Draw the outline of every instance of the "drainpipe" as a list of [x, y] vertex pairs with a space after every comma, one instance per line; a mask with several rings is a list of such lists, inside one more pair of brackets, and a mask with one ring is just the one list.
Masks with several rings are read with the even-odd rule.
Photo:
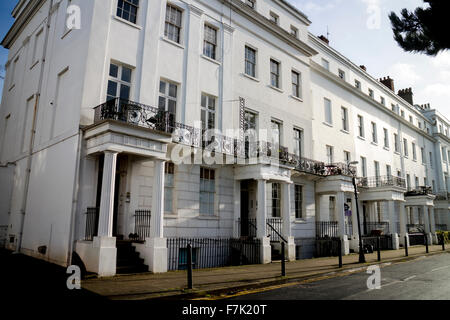
[[35, 101], [31, 133], [30, 138], [29, 148], [27, 156], [27, 165], [25, 175], [25, 185], [24, 194], [22, 199], [22, 203], [20, 219], [20, 231], [16, 248], [15, 253], [19, 253], [21, 249], [22, 245], [23, 233], [25, 216], [26, 212], [26, 204], [28, 195], [32, 161], [33, 147], [35, 138], [37, 117], [40, 98], [45, 67], [47, 49], [48, 47], [48, 42], [50, 31], [51, 18], [54, 0], [50, 0], [50, 4], [48, 13], [47, 18], [47, 30], [43, 49], [42, 64], [39, 78], [38, 87], [37, 91], [35, 95]]
[[75, 241], [75, 233], [76, 211], [78, 206], [79, 184], [80, 186], [79, 179], [80, 175], [81, 157], [81, 147], [83, 135], [83, 131], [80, 127], [79, 131], [78, 138], [77, 154], [75, 171], [75, 175], [73, 189], [73, 194], [71, 216], [70, 231], [69, 236], [68, 251], [67, 262], [67, 266], [70, 266], [72, 262], [72, 257], [73, 249]]

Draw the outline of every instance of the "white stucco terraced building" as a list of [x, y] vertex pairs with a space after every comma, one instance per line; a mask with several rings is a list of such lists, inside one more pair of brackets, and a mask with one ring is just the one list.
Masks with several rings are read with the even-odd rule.
[[[391, 78], [376, 79], [331, 47], [326, 39], [308, 33], [309, 19], [285, 0], [92, 0], [20, 0], [12, 13], [16, 21], [1, 43], [9, 52], [0, 116], [0, 240], [8, 248], [62, 265], [82, 262], [87, 270], [103, 276], [134, 270], [161, 272], [185, 267], [186, 245], [189, 241], [194, 247], [194, 259], [198, 267], [223, 265], [236, 262], [267, 263], [275, 259], [283, 241], [290, 260], [313, 256], [324, 239], [341, 238], [344, 254], [358, 249], [357, 211], [352, 176], [357, 176], [362, 233], [368, 237], [382, 230], [387, 248], [398, 249], [407, 234], [412, 245], [421, 241], [420, 231], [436, 242], [436, 228], [446, 230], [449, 223], [449, 186], [450, 136], [448, 119], [428, 104], [414, 105], [412, 89], [396, 91]], [[212, 143], [214, 160], [201, 155]], [[205, 137], [202, 133], [207, 129], [217, 129], [220, 133]]]

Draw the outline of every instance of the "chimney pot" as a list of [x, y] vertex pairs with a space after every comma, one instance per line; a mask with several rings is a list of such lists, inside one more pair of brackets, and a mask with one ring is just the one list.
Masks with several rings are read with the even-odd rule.
[[412, 88], [405, 88], [407, 89], [402, 89], [398, 91], [398, 95], [402, 98], [408, 102], [412, 105], [414, 105], [413, 100], [413, 93]]
[[392, 79], [388, 76], [389, 77], [385, 77], [381, 79], [380, 80], [381, 83], [392, 91], [395, 92], [394, 80]]
[[318, 38], [320, 39], [328, 45], [329, 45], [329, 39], [324, 36], [325, 35], [320, 35]]

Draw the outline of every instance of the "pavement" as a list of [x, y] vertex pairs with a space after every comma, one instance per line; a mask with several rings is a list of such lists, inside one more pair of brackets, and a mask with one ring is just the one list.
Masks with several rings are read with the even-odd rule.
[[[298, 281], [317, 281], [365, 271], [365, 267], [375, 264], [383, 264], [387, 265], [420, 259], [424, 256], [430, 256], [444, 253], [440, 245], [430, 246], [428, 255], [424, 246], [409, 247], [409, 256], [405, 257], [405, 249], [382, 251], [381, 256], [381, 262], [377, 262], [377, 253], [366, 254], [366, 264], [358, 264], [358, 254], [353, 254], [343, 257], [343, 268], [338, 268], [338, 257], [306, 259], [286, 263], [286, 277], [281, 277], [281, 262], [276, 262], [264, 265], [255, 265], [196, 270], [193, 273], [194, 290], [187, 290], [187, 271], [168, 272], [163, 274], [155, 274], [149, 273], [129, 275], [123, 275], [106, 278], [89, 278], [82, 281], [81, 285], [83, 289], [96, 295], [112, 300], [156, 300], [160, 299], [167, 300], [212, 300], [225, 298], [237, 293], [262, 288], [268, 288]], [[450, 253], [450, 248], [444, 252]]]

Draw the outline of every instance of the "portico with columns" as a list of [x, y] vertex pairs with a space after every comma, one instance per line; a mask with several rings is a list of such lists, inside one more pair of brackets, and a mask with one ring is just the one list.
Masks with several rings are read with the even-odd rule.
[[[355, 229], [357, 234], [357, 227], [356, 204], [354, 193], [354, 187], [352, 181], [352, 177], [346, 176], [330, 176], [316, 182], [316, 192], [315, 196], [316, 200], [316, 223], [337, 222], [337, 232], [333, 231], [334, 235], [324, 234], [324, 236], [336, 236], [340, 238], [342, 242], [342, 250], [343, 254], [347, 255], [350, 253], [351, 243], [356, 241], [357, 244], [357, 236], [355, 239]], [[345, 204], [349, 202], [348, 200], [350, 200], [351, 215], [349, 215], [350, 211], [348, 209], [346, 216]], [[327, 204], [330, 200], [330, 196], [334, 205], [327, 208]], [[349, 224], [353, 226], [353, 232], [348, 228]], [[316, 235], [319, 237], [323, 235]]]
[[[244, 229], [243, 223], [251, 220], [255, 220], [255, 236], [260, 241], [261, 249], [260, 253], [261, 263], [266, 264], [272, 262], [272, 247], [280, 243], [285, 240], [285, 256], [290, 261], [295, 260], [295, 243], [292, 234], [292, 222], [294, 215], [293, 209], [291, 205], [291, 189], [293, 184], [291, 180], [291, 172], [292, 168], [287, 166], [275, 165], [268, 163], [255, 164], [257, 165], [237, 166], [235, 169], [235, 182], [234, 201], [235, 205], [234, 214], [235, 221], [233, 233], [235, 237], [242, 237], [239, 231]], [[270, 193], [271, 184], [277, 184], [280, 188], [280, 217], [273, 216], [272, 212], [269, 212]], [[244, 185], [251, 185], [250, 192], [245, 192], [240, 188]], [[271, 238], [271, 235], [276, 237], [276, 240]]]
[[103, 164], [101, 176], [101, 186], [97, 201], [100, 205], [98, 217], [97, 230], [93, 230], [94, 235], [91, 241], [85, 239], [76, 241], [75, 250], [84, 263], [87, 271], [94, 272], [101, 276], [112, 276], [116, 274], [117, 255], [116, 238], [112, 231], [120, 225], [122, 235], [133, 230], [128, 224], [131, 218], [126, 216], [121, 219], [117, 218], [114, 211], [118, 201], [116, 176], [118, 167], [118, 157], [124, 155], [131, 157], [137, 162], [151, 162], [153, 166], [153, 177], [151, 193], [151, 212], [149, 233], [142, 243], [133, 244], [150, 271], [156, 273], [167, 272], [167, 244], [164, 235], [164, 172], [168, 145], [171, 141], [171, 136], [148, 129], [135, 126], [131, 126], [112, 120], [107, 120], [85, 128], [84, 132], [85, 144], [85, 157], [93, 159], [103, 157]]
[[417, 232], [423, 232], [428, 238], [428, 243], [432, 243], [437, 244], [438, 242], [436, 231], [436, 226], [434, 210], [434, 200], [436, 196], [431, 194], [421, 195], [406, 196], [405, 199], [406, 200], [405, 204], [407, 215], [407, 225], [409, 230], [413, 230], [413, 229]]

